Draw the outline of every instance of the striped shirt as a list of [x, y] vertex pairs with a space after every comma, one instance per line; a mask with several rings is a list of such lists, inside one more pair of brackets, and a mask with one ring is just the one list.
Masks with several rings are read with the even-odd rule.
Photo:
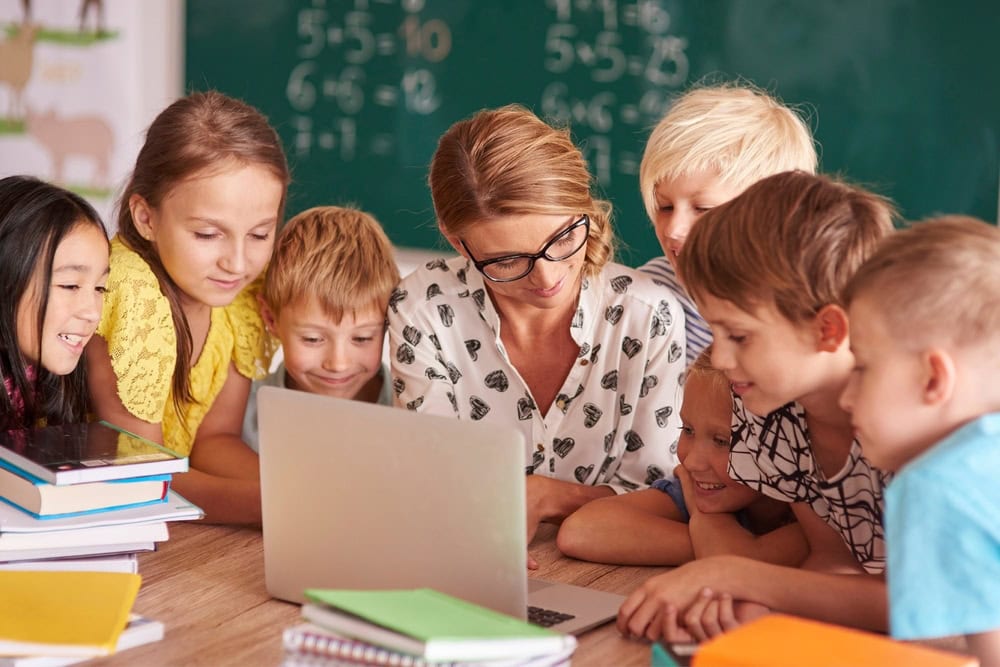
[[673, 266], [664, 255], [651, 260], [638, 269], [652, 276], [655, 283], [670, 290], [680, 302], [685, 314], [687, 344], [686, 349], [686, 359], [689, 366], [713, 340], [710, 328], [698, 312], [695, 305], [678, 279]]

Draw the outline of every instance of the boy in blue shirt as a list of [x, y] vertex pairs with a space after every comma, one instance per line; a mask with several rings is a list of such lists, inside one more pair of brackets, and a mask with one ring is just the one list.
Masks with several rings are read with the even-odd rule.
[[244, 419], [243, 440], [257, 452], [258, 444], [256, 393], [261, 385], [278, 386], [347, 399], [392, 405], [393, 397], [389, 370], [382, 362], [386, 315], [389, 297], [400, 278], [391, 243], [376, 220], [366, 213], [350, 208], [326, 206], [309, 209], [292, 218], [278, 235], [261, 294], [261, 313], [269, 332], [282, 342], [283, 363], [267, 377], [253, 383]]
[[849, 311], [851, 348], [857, 361], [841, 400], [872, 463], [889, 471], [899, 471], [886, 490], [885, 524], [888, 561], [889, 620], [891, 635], [902, 640], [964, 635], [983, 666], [1000, 665], [1000, 451], [1000, 255], [1000, 230], [979, 220], [955, 216], [919, 223], [888, 238], [847, 284], [844, 299]]

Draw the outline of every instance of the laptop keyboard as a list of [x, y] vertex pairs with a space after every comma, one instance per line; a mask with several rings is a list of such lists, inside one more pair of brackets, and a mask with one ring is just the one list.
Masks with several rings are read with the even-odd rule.
[[528, 606], [528, 621], [533, 624], [543, 627], [550, 627], [567, 620], [575, 618], [574, 615], [564, 613], [535, 606]]

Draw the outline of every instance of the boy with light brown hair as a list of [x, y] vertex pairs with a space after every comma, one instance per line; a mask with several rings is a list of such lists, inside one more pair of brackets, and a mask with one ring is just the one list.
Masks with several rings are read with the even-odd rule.
[[390, 405], [394, 404], [389, 370], [382, 362], [388, 300], [400, 278], [391, 243], [374, 217], [354, 208], [323, 206], [307, 210], [292, 218], [277, 236], [273, 257], [268, 267], [261, 296], [261, 312], [268, 331], [282, 342], [283, 363], [265, 379], [254, 382], [244, 420], [243, 438], [256, 452], [258, 444], [256, 393], [260, 386], [278, 386], [341, 398]]
[[817, 155], [810, 129], [800, 114], [764, 91], [748, 83], [736, 82], [693, 88], [677, 99], [651, 133], [640, 165], [640, 188], [646, 210], [665, 255], [650, 261], [640, 269], [661, 282], [677, 296], [685, 310], [687, 338], [687, 360], [690, 364], [712, 340], [709, 329], [676, 276], [676, 258], [690, 230], [704, 212], [728, 201], [762, 178], [785, 171], [798, 170], [814, 173], [817, 167]]
[[849, 414], [838, 405], [855, 363], [849, 348], [847, 316], [839, 296], [850, 275], [893, 229], [893, 208], [884, 198], [831, 179], [800, 172], [785, 172], [761, 180], [735, 199], [705, 214], [691, 233], [678, 259], [682, 278], [713, 332], [712, 365], [726, 373], [735, 394], [729, 476], [768, 496], [788, 502], [808, 542], [808, 554], [799, 568], [779, 566], [735, 556], [717, 556], [694, 561], [649, 580], [628, 598], [619, 612], [619, 629], [627, 635], [675, 641], [706, 639], [770, 609], [873, 630], [884, 630], [886, 622], [881, 490], [889, 477], [869, 464], [854, 436]]
[[983, 666], [1000, 665], [1000, 479], [1000, 283], [1000, 230], [977, 219], [954, 216], [925, 221], [892, 235], [864, 264], [845, 287], [844, 298], [850, 317], [851, 348], [855, 358], [854, 371], [841, 399], [869, 459], [884, 470], [899, 471], [886, 490], [885, 521], [888, 559], [889, 625], [893, 637], [908, 640], [963, 635]]

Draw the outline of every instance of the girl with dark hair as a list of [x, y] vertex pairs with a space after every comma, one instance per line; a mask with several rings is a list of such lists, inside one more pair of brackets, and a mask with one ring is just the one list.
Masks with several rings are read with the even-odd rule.
[[265, 375], [273, 350], [256, 306], [256, 282], [271, 256], [277, 226], [282, 218], [289, 175], [279, 137], [261, 113], [244, 103], [216, 92], [194, 93], [173, 103], [152, 122], [119, 206], [117, 235], [112, 241], [108, 302], [95, 339], [87, 350], [88, 381], [94, 408], [100, 417], [190, 457], [191, 471], [174, 479], [174, 488], [204, 509], [212, 522], [254, 524], [260, 522], [260, 494], [257, 456], [239, 439], [251, 380]]
[[5, 391], [0, 392], [0, 430], [31, 427], [40, 423], [59, 424], [84, 421], [86, 414], [86, 391], [83, 368], [77, 364], [98, 324], [108, 272], [108, 239], [97, 212], [78, 195], [28, 176], [11, 176], [0, 180], [0, 293], [5, 296], [0, 302], [0, 375]]

